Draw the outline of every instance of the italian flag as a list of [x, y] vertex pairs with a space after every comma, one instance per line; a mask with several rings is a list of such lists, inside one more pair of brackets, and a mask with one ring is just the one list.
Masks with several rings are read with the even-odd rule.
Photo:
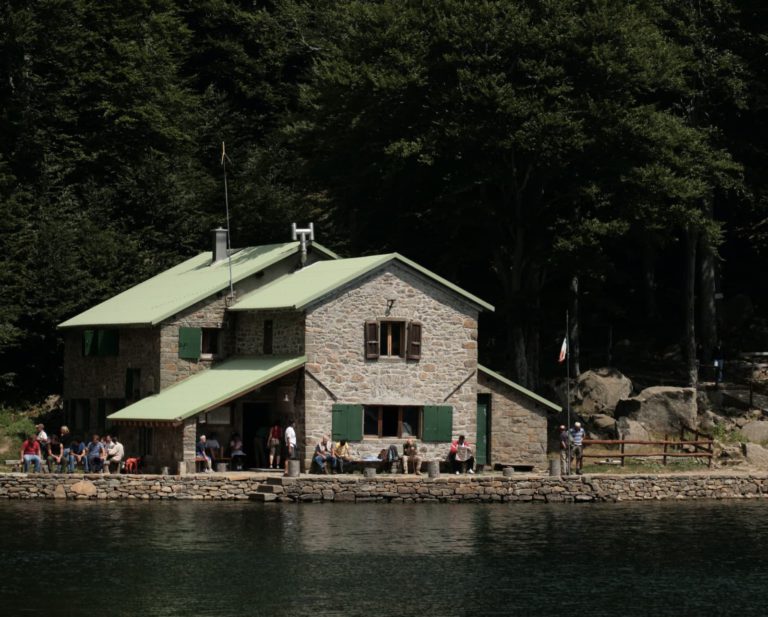
[[563, 340], [560, 351], [558, 361], [559, 363], [563, 363], [567, 356], [568, 350], [567, 335]]

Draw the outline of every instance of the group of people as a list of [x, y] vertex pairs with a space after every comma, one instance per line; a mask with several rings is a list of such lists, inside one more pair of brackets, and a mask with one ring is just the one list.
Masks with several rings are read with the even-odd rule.
[[20, 458], [25, 474], [32, 468], [38, 473], [44, 471], [73, 473], [80, 465], [86, 473], [109, 473], [112, 466], [118, 474], [125, 454], [123, 445], [119, 442], [116, 435], [108, 434], [103, 437], [97, 434], [93, 434], [90, 441], [86, 442], [71, 434], [69, 428], [65, 425], [61, 427], [59, 433], [48, 436], [43, 424], [39, 424], [35, 426], [36, 432], [29, 434], [22, 444], [20, 452]]
[[560, 425], [559, 430], [560, 460], [562, 473], [569, 474], [573, 471], [578, 475], [582, 475], [583, 463], [583, 455], [585, 432], [580, 422], [575, 422], [572, 428], [568, 429], [565, 425]]
[[[289, 421], [284, 430], [280, 423], [276, 422], [266, 433], [266, 442], [268, 454], [268, 468], [281, 469], [281, 459], [285, 458], [287, 471], [287, 460], [297, 456], [295, 425], [294, 421]], [[205, 463], [205, 471], [209, 473], [213, 472], [217, 459], [221, 457], [222, 448], [214, 432], [209, 438], [204, 435], [199, 436], [196, 446], [196, 459]], [[243, 470], [247, 458], [242, 439], [239, 433], [233, 433], [229, 442], [229, 453], [233, 470]], [[254, 461], [257, 467], [261, 468], [267, 461], [263, 440], [265, 435], [258, 434], [254, 440]]]
[[[352, 461], [348, 442], [344, 440], [335, 443], [329, 440], [328, 435], [324, 435], [316, 445], [313, 454], [313, 459], [321, 473], [343, 473], [345, 464]], [[387, 448], [382, 449], [376, 458], [384, 462], [391, 469], [398, 460], [402, 463], [402, 473], [407, 474], [411, 468], [416, 475], [421, 475], [421, 468], [423, 460], [412, 438], [407, 438], [403, 446], [402, 455], [395, 444], [391, 445]], [[472, 448], [464, 435], [460, 435], [458, 439], [452, 441], [448, 457], [452, 471], [456, 474], [464, 473], [474, 474], [475, 461]]]

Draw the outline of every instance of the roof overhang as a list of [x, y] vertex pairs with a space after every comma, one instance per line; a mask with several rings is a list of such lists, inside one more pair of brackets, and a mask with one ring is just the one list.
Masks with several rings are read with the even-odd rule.
[[478, 364], [478, 370], [489, 377], [509, 387], [523, 395], [558, 413], [562, 411], [562, 407], [522, 386], [508, 379], [486, 367]]
[[223, 362], [169, 387], [158, 394], [140, 400], [108, 416], [111, 421], [116, 422], [142, 423], [161, 422], [179, 423], [185, 419], [223, 405], [296, 370], [302, 367], [306, 361], [306, 356], [260, 356], [235, 358]]

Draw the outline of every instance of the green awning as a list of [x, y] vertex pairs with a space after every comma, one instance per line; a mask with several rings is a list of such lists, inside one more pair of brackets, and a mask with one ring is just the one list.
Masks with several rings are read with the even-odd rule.
[[235, 311], [282, 309], [291, 309], [300, 310], [338, 289], [391, 262], [398, 262], [459, 295], [478, 307], [490, 311], [494, 310], [493, 306], [438, 275], [397, 253], [390, 253], [365, 257], [320, 261], [282, 277], [246, 295], [229, 309]]
[[108, 416], [111, 421], [155, 421], [176, 422], [208, 410], [215, 408], [285, 375], [303, 366], [306, 361], [306, 356], [261, 356], [236, 358], [225, 361], [169, 387], [156, 395], [145, 398]]

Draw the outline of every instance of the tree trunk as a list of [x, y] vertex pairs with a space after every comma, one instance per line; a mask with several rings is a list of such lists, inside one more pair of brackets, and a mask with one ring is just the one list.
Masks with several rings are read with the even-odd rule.
[[685, 353], [687, 380], [690, 387], [696, 387], [698, 380], [698, 370], [695, 328], [695, 291], [698, 232], [693, 226], [689, 225], [686, 229], [685, 236], [686, 263], [685, 272], [685, 314], [684, 318], [685, 326]]
[[571, 362], [571, 369], [573, 377], [577, 377], [580, 373], [580, 342], [579, 319], [579, 280], [578, 275], [574, 275], [571, 280], [570, 285], [570, 324], [569, 341], [570, 347], [567, 361]]
[[655, 320], [657, 316], [657, 310], [656, 293], [657, 285], [655, 273], [656, 249], [648, 238], [643, 244], [642, 258], [644, 293], [644, 301], [646, 314], [649, 320]]
[[[699, 294], [700, 341], [702, 346], [702, 355], [701, 360], [708, 363], [712, 360], [712, 353], [718, 342], [716, 304], [715, 296], [716, 292], [716, 259], [715, 252], [706, 236], [702, 235], [700, 239], [699, 248], [700, 253]], [[713, 218], [713, 206], [711, 198], [706, 205], [708, 217]]]

